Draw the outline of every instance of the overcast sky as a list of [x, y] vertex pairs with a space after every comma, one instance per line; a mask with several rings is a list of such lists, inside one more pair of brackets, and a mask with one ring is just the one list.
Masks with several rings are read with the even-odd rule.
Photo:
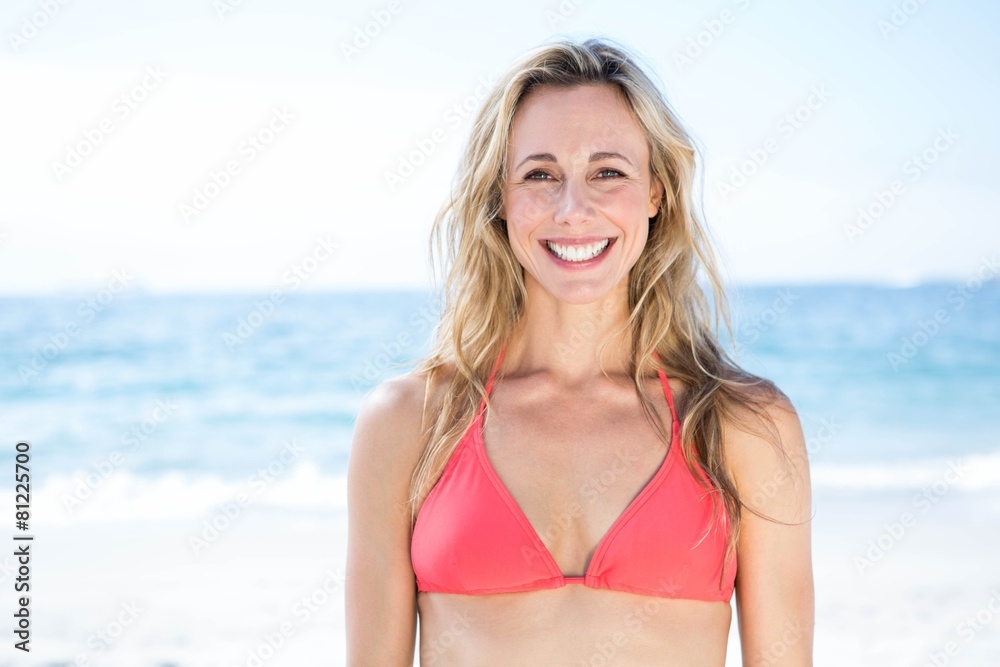
[[[729, 279], [741, 283], [849, 281], [907, 284], [932, 279], [963, 280], [1000, 249], [997, 110], [1000, 46], [994, 35], [1000, 11], [986, 0], [924, 3], [880, 0], [667, 2], [513, 1], [491, 6], [449, 1], [333, 3], [310, 0], [223, 0], [40, 2], [5, 0], [0, 15], [0, 293], [90, 292], [125, 271], [134, 287], [154, 291], [269, 290], [298, 277], [302, 289], [425, 286], [429, 278], [427, 239], [433, 215], [447, 193], [469, 125], [469, 112], [488, 85], [521, 53], [555, 36], [608, 36], [641, 54], [705, 152], [705, 209]], [[386, 178], [412, 156], [417, 165], [399, 179]], [[741, 184], [733, 175], [741, 165], [750, 173]], [[873, 215], [858, 222], [861, 207]]]

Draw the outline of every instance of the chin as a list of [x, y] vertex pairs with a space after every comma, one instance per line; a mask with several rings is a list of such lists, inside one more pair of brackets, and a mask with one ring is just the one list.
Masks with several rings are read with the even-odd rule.
[[564, 286], [555, 289], [545, 288], [551, 296], [559, 301], [572, 305], [586, 305], [595, 303], [600, 301], [606, 297], [614, 290], [609, 286], [587, 285], [577, 285], [573, 286]]

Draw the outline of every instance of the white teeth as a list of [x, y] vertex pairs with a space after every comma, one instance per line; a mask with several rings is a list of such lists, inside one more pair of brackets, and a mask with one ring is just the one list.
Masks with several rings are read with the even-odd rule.
[[550, 251], [561, 259], [568, 261], [579, 262], [594, 258], [602, 252], [610, 244], [610, 239], [604, 239], [604, 240], [583, 246], [564, 246], [550, 241], [546, 241], [546, 245]]

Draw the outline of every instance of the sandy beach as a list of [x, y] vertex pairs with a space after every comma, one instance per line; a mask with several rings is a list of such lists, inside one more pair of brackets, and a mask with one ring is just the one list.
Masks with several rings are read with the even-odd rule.
[[[343, 584], [346, 526], [343, 477], [312, 480], [336, 492], [324, 508], [282, 507], [288, 488], [303, 484], [309, 473], [298, 472], [256, 505], [249, 507], [215, 535], [204, 528], [215, 512], [177, 512], [185, 516], [97, 520], [100, 504], [86, 520], [66, 521], [52, 505], [36, 524], [32, 647], [31, 656], [8, 665], [155, 666], [314, 666], [344, 665]], [[820, 464], [814, 475], [814, 560], [816, 592], [815, 665], [820, 666], [950, 665], [994, 667], [1000, 651], [1000, 496], [990, 479], [993, 457], [974, 459], [972, 470], [936, 496], [931, 468], [890, 490], [864, 489], [862, 470], [854, 487], [837, 480], [844, 470]], [[727, 667], [740, 666], [737, 624], [734, 614]], [[8, 578], [12, 561], [8, 556], [3, 571]]]

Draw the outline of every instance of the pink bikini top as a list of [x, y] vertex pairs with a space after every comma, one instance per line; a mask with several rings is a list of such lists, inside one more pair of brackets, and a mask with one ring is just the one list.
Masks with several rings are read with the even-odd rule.
[[[477, 414], [418, 513], [411, 540], [411, 560], [418, 591], [476, 595], [558, 588], [571, 584], [669, 598], [730, 602], [734, 588], [736, 571], [735, 552], [725, 564], [725, 578], [721, 580], [729, 521], [721, 501], [715, 525], [710, 525], [714, 495], [698, 484], [686, 466], [679, 444], [680, 429], [669, 384], [663, 370], [657, 370], [672, 414], [671, 444], [660, 467], [600, 540], [583, 576], [564, 576], [543, 542], [492, 467], [485, 450], [482, 431], [486, 402], [482, 400]], [[504, 346], [485, 388], [488, 395], [505, 352]]]

